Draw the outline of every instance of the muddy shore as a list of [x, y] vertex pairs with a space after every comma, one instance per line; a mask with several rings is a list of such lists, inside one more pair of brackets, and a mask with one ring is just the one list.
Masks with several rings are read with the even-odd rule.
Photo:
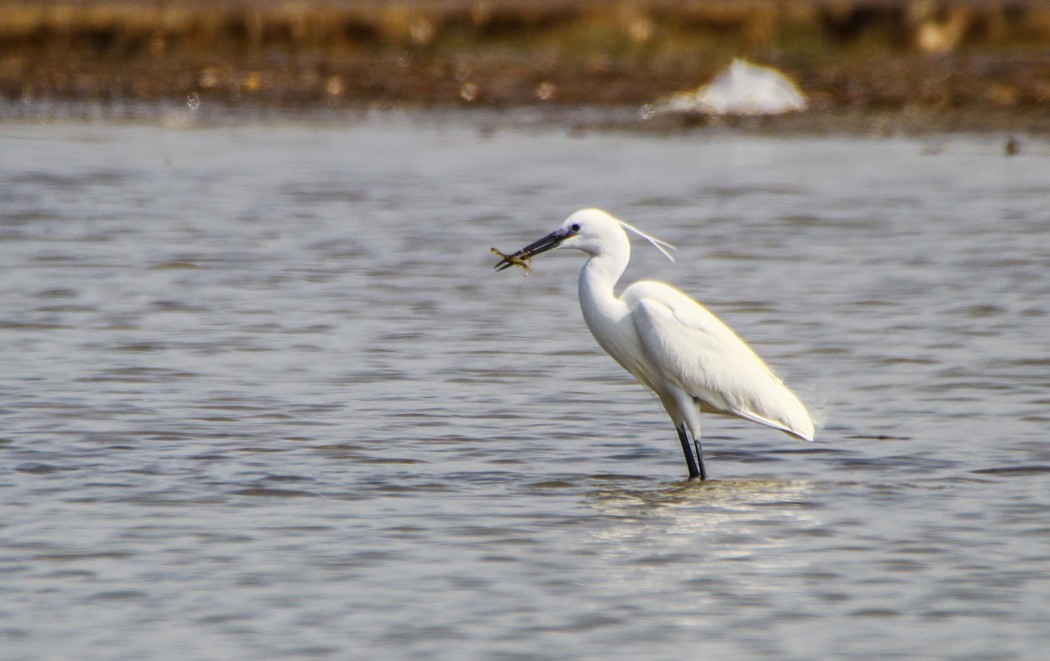
[[[263, 1], [59, 0], [44, 2], [9, 0], [0, 14], [0, 117], [25, 116], [53, 107], [139, 109], [176, 104], [234, 111], [301, 112], [363, 108], [533, 108], [561, 118], [568, 108], [644, 108], [677, 91], [697, 88], [737, 56], [777, 67], [795, 79], [810, 99], [809, 112], [772, 119], [713, 120], [762, 128], [774, 124], [783, 130], [945, 130], [1050, 132], [1050, 4], [1033, 0], [679, 0], [641, 0], [603, 3], [545, 0], [421, 0], [409, 1], [269, 0]], [[712, 122], [700, 116], [650, 117], [648, 124], [671, 128]], [[645, 111], [622, 115], [627, 123], [646, 115]]]

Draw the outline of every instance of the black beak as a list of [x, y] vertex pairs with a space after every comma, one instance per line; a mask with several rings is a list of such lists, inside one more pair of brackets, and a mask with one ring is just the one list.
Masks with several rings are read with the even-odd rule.
[[567, 229], [560, 228], [546, 236], [516, 252], [506, 257], [496, 264], [494, 268], [499, 272], [514, 265], [516, 260], [522, 261], [530, 259], [535, 256], [554, 249], [558, 247], [563, 241], [577, 233]]

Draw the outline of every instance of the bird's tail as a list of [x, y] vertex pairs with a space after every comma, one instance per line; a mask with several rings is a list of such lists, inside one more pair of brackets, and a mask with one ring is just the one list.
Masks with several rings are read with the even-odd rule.
[[736, 411], [735, 414], [758, 423], [783, 431], [804, 441], [813, 441], [817, 430], [822, 424], [793, 392], [785, 386], [784, 391], [776, 400], [776, 406], [767, 405], [762, 407], [766, 412], [762, 415], [752, 410]]

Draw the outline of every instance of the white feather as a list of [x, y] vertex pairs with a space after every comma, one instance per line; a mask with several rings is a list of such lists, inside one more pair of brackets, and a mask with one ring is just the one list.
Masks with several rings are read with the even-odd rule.
[[648, 234], [628, 223], [619, 219], [615, 219], [620, 225], [646, 240], [651, 244], [673, 263], [677, 260], [670, 254], [669, 250], [676, 250], [675, 246], [667, 242]]

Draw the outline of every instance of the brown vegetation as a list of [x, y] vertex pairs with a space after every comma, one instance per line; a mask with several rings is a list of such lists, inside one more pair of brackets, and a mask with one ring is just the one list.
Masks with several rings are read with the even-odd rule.
[[291, 108], [369, 104], [457, 104], [502, 106], [549, 103], [599, 105], [643, 104], [705, 81], [736, 55], [778, 66], [797, 79], [817, 111], [963, 110], [978, 115], [986, 111], [1030, 113], [1050, 103], [1050, 5], [1036, 0], [632, 0], [596, 3], [560, 0], [272, 0], [257, 2], [230, 0], [7, 0], [0, 16], [0, 100], [157, 101], [194, 97], [223, 104]]

